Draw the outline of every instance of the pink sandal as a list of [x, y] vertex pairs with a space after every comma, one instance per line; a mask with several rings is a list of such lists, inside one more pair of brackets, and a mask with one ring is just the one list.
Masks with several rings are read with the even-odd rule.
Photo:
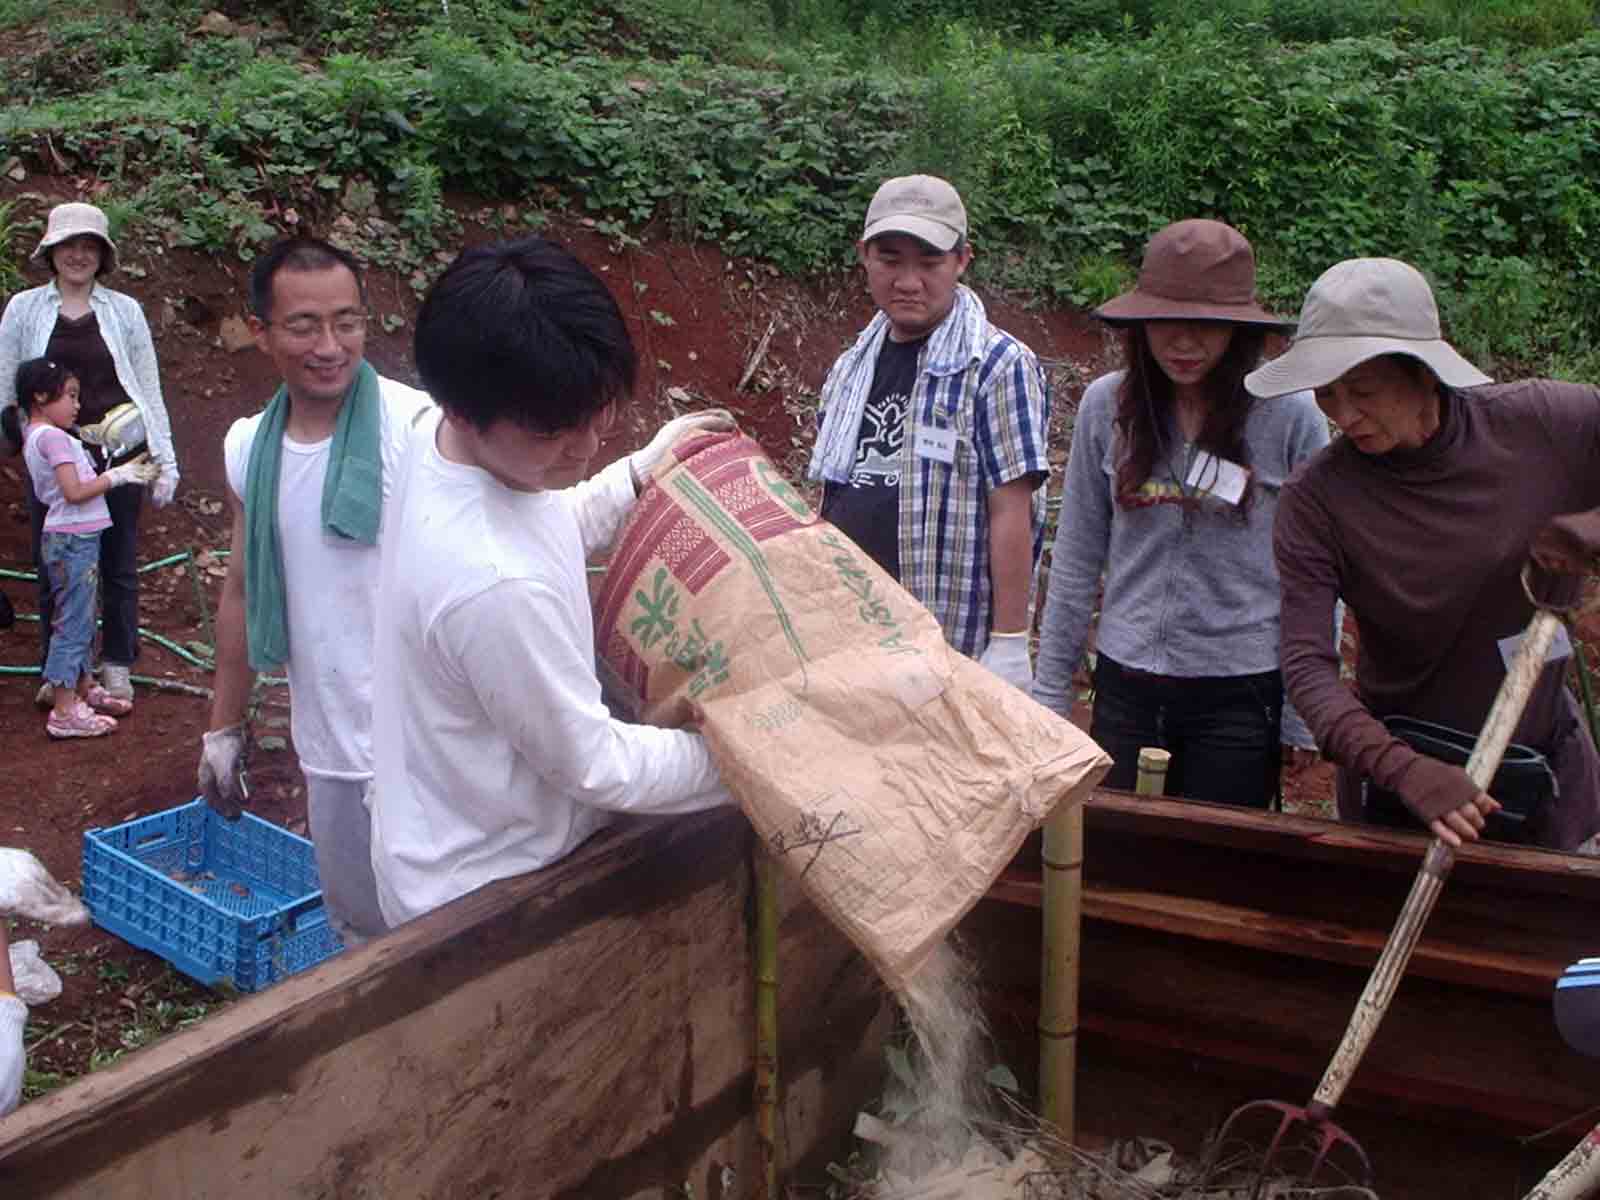
[[52, 711], [47, 720], [46, 731], [51, 738], [60, 739], [104, 736], [114, 731], [118, 725], [114, 718], [94, 712], [89, 705], [79, 700], [67, 716], [62, 717]]
[[101, 685], [97, 684], [90, 687], [84, 698], [90, 708], [99, 713], [114, 716], [125, 716], [133, 711], [133, 702], [114, 694]]

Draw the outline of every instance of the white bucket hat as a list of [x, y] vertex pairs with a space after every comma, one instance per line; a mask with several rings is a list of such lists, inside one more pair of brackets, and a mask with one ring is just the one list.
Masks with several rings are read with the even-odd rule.
[[1325, 386], [1371, 358], [1393, 354], [1407, 355], [1423, 362], [1443, 384], [1461, 389], [1493, 382], [1442, 339], [1436, 302], [1424, 277], [1412, 266], [1391, 258], [1360, 258], [1337, 263], [1322, 274], [1307, 292], [1294, 339], [1286, 352], [1244, 377], [1247, 390], [1256, 396], [1269, 397]]
[[106, 251], [99, 274], [105, 275], [115, 270], [117, 263], [117, 249], [109, 234], [108, 220], [105, 213], [95, 205], [79, 202], [70, 202], [55, 206], [50, 212], [46, 231], [39, 244], [30, 256], [33, 261], [45, 258], [50, 248], [73, 237], [85, 234], [95, 236], [104, 244]]

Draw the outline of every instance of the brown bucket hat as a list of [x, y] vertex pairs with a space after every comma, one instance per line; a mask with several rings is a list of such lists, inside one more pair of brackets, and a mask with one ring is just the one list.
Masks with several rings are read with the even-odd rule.
[[1157, 320], [1209, 320], [1277, 327], [1291, 326], [1294, 322], [1267, 312], [1256, 302], [1254, 252], [1243, 234], [1222, 222], [1205, 219], [1189, 219], [1172, 224], [1157, 232], [1147, 244], [1136, 287], [1099, 307], [1095, 314], [1112, 324]]

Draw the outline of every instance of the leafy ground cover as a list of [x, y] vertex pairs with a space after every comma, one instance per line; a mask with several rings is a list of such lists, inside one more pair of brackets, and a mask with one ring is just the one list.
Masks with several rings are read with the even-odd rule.
[[[1593, 361], [1600, 297], [1590, 234], [1600, 213], [1600, 45], [1590, 5], [1565, 1], [1377, 4], [1241, 0], [1197, 9], [1160, 0], [1032, 0], [1003, 21], [999, 5], [960, 14], [940, 0], [921, 0], [891, 38], [877, 0], [689, 5], [686, 0], [617, 0], [612, 4], [344, 0], [318, 6], [293, 1], [210, 11], [194, 0], [119, 5], [46, 22], [28, 0], [11, 0], [1, 89], [0, 166], [85, 175], [120, 226], [154, 228], [173, 245], [246, 257], [278, 227], [328, 228], [343, 216], [373, 260], [408, 269], [418, 289], [456, 229], [445, 195], [463, 190], [494, 201], [589, 216], [619, 242], [656, 228], [758, 257], [789, 273], [829, 272], [848, 262], [848, 230], [885, 173], [924, 168], [951, 176], [971, 202], [982, 277], [1052, 299], [1093, 304], [1123, 284], [1148, 233], [1178, 216], [1216, 215], [1244, 229], [1259, 247], [1266, 298], [1292, 313], [1311, 278], [1342, 256], [1380, 252], [1414, 260], [1434, 277], [1454, 336], [1489, 365], [1583, 375]], [[917, 54], [888, 53], [914, 35]]]

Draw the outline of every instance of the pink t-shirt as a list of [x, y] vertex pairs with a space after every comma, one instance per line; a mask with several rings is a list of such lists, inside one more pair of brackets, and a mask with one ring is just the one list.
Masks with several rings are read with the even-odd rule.
[[55, 426], [43, 421], [28, 423], [23, 450], [35, 495], [48, 509], [43, 528], [46, 532], [89, 534], [108, 528], [112, 523], [103, 494], [81, 503], [71, 503], [65, 497], [56, 478], [55, 468], [62, 464], [74, 465], [79, 481], [90, 482], [98, 475], [81, 442]]

